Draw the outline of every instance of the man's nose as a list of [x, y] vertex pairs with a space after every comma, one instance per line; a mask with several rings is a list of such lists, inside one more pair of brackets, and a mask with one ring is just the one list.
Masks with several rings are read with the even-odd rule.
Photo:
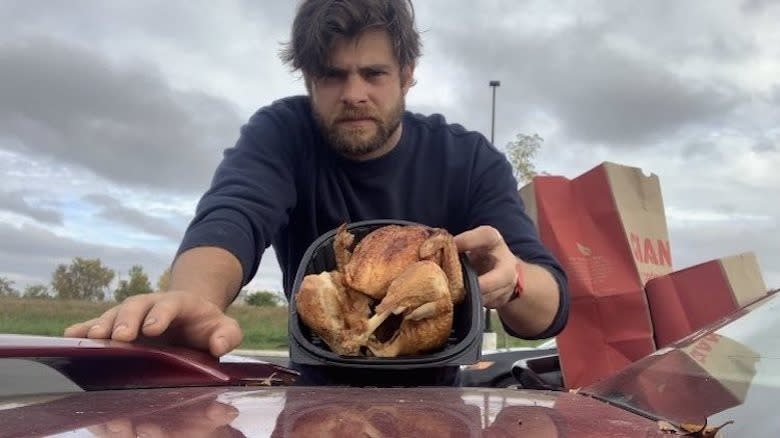
[[366, 103], [368, 99], [367, 94], [367, 85], [364, 79], [359, 74], [351, 74], [346, 77], [342, 94], [342, 100], [344, 104], [355, 105]]

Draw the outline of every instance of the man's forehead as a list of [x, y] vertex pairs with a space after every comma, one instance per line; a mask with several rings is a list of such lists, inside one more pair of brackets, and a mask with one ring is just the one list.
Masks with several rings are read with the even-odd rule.
[[367, 30], [357, 36], [349, 38], [342, 36], [335, 37], [332, 43], [327, 64], [329, 68], [364, 68], [374, 66], [397, 67], [398, 65], [388, 33], [384, 30]]

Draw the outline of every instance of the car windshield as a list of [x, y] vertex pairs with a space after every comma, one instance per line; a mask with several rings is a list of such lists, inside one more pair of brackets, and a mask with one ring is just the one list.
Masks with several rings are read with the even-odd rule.
[[[581, 391], [645, 415], [678, 423], [719, 425], [733, 420], [736, 428], [751, 426], [751, 436], [771, 436], [769, 419], [774, 417], [780, 388], [780, 343], [776, 342], [780, 334], [780, 296], [775, 294], [740, 311], [741, 317], [711, 332], [700, 331], [633, 364], [616, 376], [586, 388]], [[755, 425], [764, 425], [766, 434], [758, 433]], [[729, 433], [745, 436], [730, 428]]]
[[[17, 397], [22, 395], [35, 394], [60, 393], [80, 392], [84, 390], [72, 380], [52, 367], [27, 359], [0, 358], [0, 400], [9, 396]], [[0, 402], [0, 410], [4, 403]]]

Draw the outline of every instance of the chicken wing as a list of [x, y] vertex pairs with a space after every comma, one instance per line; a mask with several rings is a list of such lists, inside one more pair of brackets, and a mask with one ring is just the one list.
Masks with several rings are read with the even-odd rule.
[[465, 298], [465, 289], [462, 268], [456, 246], [452, 235], [443, 229], [435, 229], [432, 235], [422, 243], [419, 251], [421, 259], [430, 260], [435, 260], [442, 268], [447, 277], [449, 290], [453, 304], [459, 304]]

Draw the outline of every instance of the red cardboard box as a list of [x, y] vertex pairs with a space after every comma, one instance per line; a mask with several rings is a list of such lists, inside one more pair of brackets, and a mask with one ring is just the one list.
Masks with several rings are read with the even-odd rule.
[[646, 286], [647, 296], [654, 328], [656, 344], [660, 348], [724, 317], [765, 295], [767, 291], [756, 256], [752, 253], [744, 253], [738, 255], [717, 259], [650, 280]]

